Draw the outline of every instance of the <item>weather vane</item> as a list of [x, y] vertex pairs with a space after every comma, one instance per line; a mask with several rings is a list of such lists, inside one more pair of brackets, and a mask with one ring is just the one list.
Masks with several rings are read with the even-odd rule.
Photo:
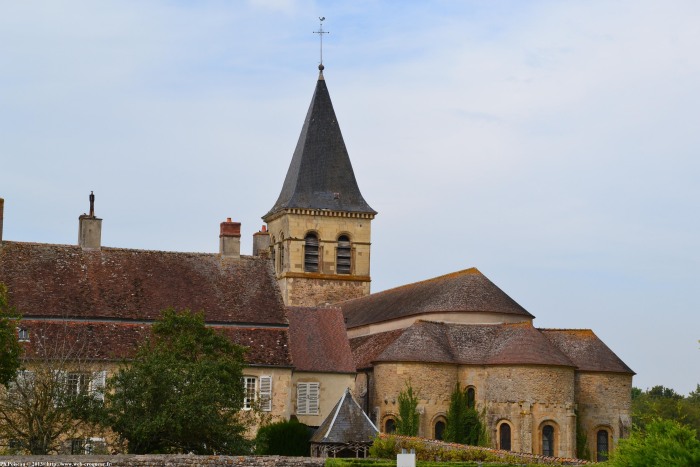
[[320, 59], [319, 70], [323, 71], [323, 57], [322, 53], [323, 47], [323, 35], [325, 34], [329, 34], [329, 32], [325, 31], [323, 31], [323, 22], [325, 19], [325, 17], [319, 17], [320, 23], [319, 31], [314, 31], [313, 33], [319, 34], [320, 40]]

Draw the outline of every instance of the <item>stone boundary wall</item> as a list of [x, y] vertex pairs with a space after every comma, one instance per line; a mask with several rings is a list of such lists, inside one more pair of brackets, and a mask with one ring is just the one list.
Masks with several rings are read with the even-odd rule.
[[419, 444], [427, 452], [441, 449], [446, 450], [486, 451], [504, 459], [508, 458], [512, 459], [514, 458], [521, 459], [524, 464], [567, 465], [575, 466], [590, 465], [591, 462], [581, 459], [558, 457], [551, 457], [532, 454], [509, 451], [505, 451], [491, 448], [465, 445], [440, 441], [432, 439], [393, 435], [380, 434], [379, 437], [383, 438], [392, 437], [396, 439], [396, 449], [415, 449], [418, 454]]
[[325, 460], [320, 458], [268, 456], [210, 456], [188, 455], [125, 455], [103, 456], [81, 455], [79, 456], [0, 456], [0, 467], [198, 467], [231, 466], [268, 467], [318, 467], [324, 465]]

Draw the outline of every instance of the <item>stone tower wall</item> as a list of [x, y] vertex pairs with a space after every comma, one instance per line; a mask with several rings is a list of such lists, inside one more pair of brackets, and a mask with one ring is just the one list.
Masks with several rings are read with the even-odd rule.
[[[370, 293], [370, 250], [371, 224], [372, 216], [309, 210], [290, 210], [269, 221], [268, 227], [276, 273], [285, 304], [291, 306], [312, 306], [365, 296]], [[305, 238], [308, 233], [313, 233], [319, 238], [319, 265], [317, 273], [304, 271]], [[351, 242], [351, 274], [338, 274], [336, 268], [337, 240], [342, 235], [347, 235]]]

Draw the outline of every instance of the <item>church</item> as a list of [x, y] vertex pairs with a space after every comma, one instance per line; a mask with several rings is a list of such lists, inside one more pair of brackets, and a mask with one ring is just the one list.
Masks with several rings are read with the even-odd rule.
[[78, 217], [78, 245], [41, 244], [6, 240], [2, 237], [3, 202], [0, 198], [0, 283], [7, 285], [11, 304], [24, 316], [17, 334], [31, 356], [36, 354], [37, 344], [65, 333], [61, 338], [88, 340], [85, 356], [93, 366], [91, 381], [101, 381], [133, 352], [163, 308], [203, 310], [207, 324], [247, 348], [244, 411], [256, 406], [276, 420], [294, 416], [311, 427], [321, 426], [348, 387], [366, 414], [382, 432], [392, 432], [397, 421], [399, 395], [408, 381], [419, 396], [420, 436], [442, 440], [451, 393], [458, 382], [484, 418], [492, 448], [560, 457], [577, 457], [577, 440], [584, 440], [593, 459], [603, 459], [629, 431], [633, 371], [589, 329], [539, 329], [532, 315], [474, 267], [377, 293], [370, 293], [371, 223], [377, 213], [361, 195], [320, 64], [316, 86], [279, 197], [262, 219], [266, 224], [254, 235], [252, 256], [240, 255], [240, 223], [228, 219], [219, 225], [219, 252], [193, 253], [136, 250], [101, 245], [102, 220], [96, 216], [93, 196], [89, 213]]

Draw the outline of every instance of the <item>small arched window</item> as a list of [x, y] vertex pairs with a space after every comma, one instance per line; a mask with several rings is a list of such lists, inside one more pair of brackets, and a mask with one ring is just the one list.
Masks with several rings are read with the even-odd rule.
[[499, 428], [499, 449], [508, 451], [512, 450], [511, 445], [511, 426], [507, 423], [502, 423]]
[[607, 430], [602, 429], [597, 432], [597, 443], [596, 456], [598, 462], [606, 461], [608, 460], [609, 444], [609, 434]]
[[351, 274], [351, 245], [349, 237], [347, 235], [341, 235], [338, 239], [336, 258], [336, 270], [338, 274]]
[[435, 424], [434, 429], [435, 439], [438, 440], [443, 440], [444, 436], [444, 433], [446, 426], [445, 422], [442, 420], [438, 420]]
[[390, 418], [385, 421], [385, 433], [390, 434], [395, 432], [396, 430], [396, 426], [394, 418]]
[[542, 430], [542, 456], [554, 456], [554, 430], [553, 426], [549, 425], [545, 425]]
[[473, 409], [475, 408], [475, 390], [472, 386], [467, 389], [467, 402], [468, 408]]
[[319, 244], [318, 237], [312, 233], [308, 233], [305, 238], [304, 263], [304, 271], [309, 272], [318, 272], [319, 268]]

